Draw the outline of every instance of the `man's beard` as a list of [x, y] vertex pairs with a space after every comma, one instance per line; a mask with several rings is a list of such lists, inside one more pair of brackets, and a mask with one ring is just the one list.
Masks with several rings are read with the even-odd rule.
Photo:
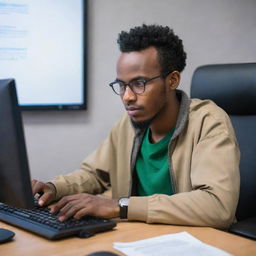
[[[130, 118], [133, 126], [134, 126], [134, 128], [142, 129], [146, 129], [150, 126], [153, 121], [158, 115], [165, 106], [167, 101], [167, 99], [165, 99], [163, 100], [163, 104], [158, 110], [156, 114], [155, 112], [155, 115], [149, 119], [139, 122], [134, 121], [132, 118]], [[162, 95], [165, 95], [165, 91], [164, 92], [163, 90]]]
[[144, 129], [148, 128], [155, 117], [155, 116], [150, 119], [139, 122], [134, 121], [131, 117], [131, 120], [132, 124], [134, 127], [135, 128], [140, 129]]

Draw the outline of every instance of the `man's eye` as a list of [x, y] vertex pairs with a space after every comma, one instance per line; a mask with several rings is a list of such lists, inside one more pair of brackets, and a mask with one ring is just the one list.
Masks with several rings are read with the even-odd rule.
[[131, 84], [132, 86], [139, 87], [143, 87], [144, 85], [144, 81], [142, 80], [134, 80], [136, 81], [132, 81]]

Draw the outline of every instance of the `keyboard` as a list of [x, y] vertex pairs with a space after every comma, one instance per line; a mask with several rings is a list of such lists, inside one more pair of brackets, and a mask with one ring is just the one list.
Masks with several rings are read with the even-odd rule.
[[57, 219], [56, 214], [50, 213], [48, 207], [42, 207], [35, 205], [33, 209], [30, 210], [13, 207], [2, 203], [0, 203], [0, 220], [32, 232], [48, 239], [53, 240], [72, 236], [76, 236], [84, 238], [89, 237], [96, 233], [105, 231], [113, 229], [117, 225], [114, 221], [91, 216], [87, 216], [80, 219], [81, 220], [76, 220], [73, 218], [68, 219], [67, 221], [61, 222]]

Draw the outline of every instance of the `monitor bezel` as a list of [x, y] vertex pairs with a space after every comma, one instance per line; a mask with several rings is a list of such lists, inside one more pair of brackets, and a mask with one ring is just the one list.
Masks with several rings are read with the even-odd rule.
[[[2, 145], [3, 146], [14, 146], [15, 144], [16, 149], [10, 149], [9, 151], [16, 155], [8, 156], [7, 160], [3, 152], [8, 150], [8, 148], [2, 148], [2, 155], [0, 149], [0, 168], [2, 163], [2, 169], [0, 169], [1, 183], [0, 190], [0, 202], [13, 206], [21, 208], [25, 208], [29, 209], [34, 207], [34, 200], [32, 191], [31, 182], [28, 159], [21, 113], [18, 103], [17, 93], [14, 79], [4, 79], [0, 81], [0, 89], [5, 97], [4, 102], [0, 102], [0, 106], [4, 108], [2, 115], [0, 111], [0, 118], [5, 119], [0, 121], [0, 125], [7, 127], [0, 130], [0, 137], [5, 136], [8, 131], [13, 139], [12, 143], [4, 142], [3, 141], [6, 138], [2, 137]], [[9, 164], [8, 161], [13, 161], [13, 159], [18, 162]], [[10, 118], [5, 118], [7, 114]], [[12, 167], [16, 165], [16, 169]], [[14, 129], [7, 129], [11, 127]], [[2, 130], [3, 134], [1, 134]]]

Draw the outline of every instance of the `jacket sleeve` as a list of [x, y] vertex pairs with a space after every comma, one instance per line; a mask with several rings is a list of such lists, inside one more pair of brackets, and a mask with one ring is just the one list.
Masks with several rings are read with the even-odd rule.
[[[224, 125], [213, 120], [207, 122], [207, 127], [201, 127], [199, 138], [194, 137], [193, 149], [191, 151], [191, 157], [189, 176], [191, 187], [190, 191], [179, 189], [178, 193], [171, 196], [158, 194], [146, 197], [130, 197], [128, 217], [131, 220], [137, 220], [144, 221], [148, 223], [164, 223], [180, 225], [207, 226], [224, 229], [228, 227], [234, 221], [236, 208], [239, 195], [239, 183], [240, 185], [239, 166], [240, 154], [232, 128], [227, 118], [227, 129], [222, 129]], [[181, 171], [182, 167], [182, 163], [178, 163], [180, 168], [177, 172]]]
[[113, 132], [115, 128], [114, 126], [107, 138], [104, 141], [94, 152], [84, 159], [79, 169], [76, 170], [66, 175], [62, 175], [58, 176], [51, 181], [50, 182], [55, 186], [56, 190], [56, 200], [57, 200], [64, 196], [79, 193], [83, 193], [98, 194], [104, 192], [110, 188], [110, 184], [109, 171], [114, 162], [115, 150], [115, 146], [113, 142]]

